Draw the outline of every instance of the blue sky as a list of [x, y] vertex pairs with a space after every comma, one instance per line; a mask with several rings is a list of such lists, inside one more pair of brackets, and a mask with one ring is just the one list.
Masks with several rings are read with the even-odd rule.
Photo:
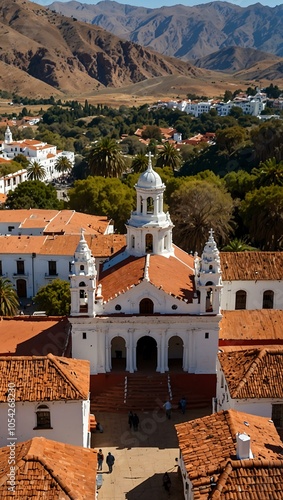
[[[177, 1], [175, 2], [171, 0], [135, 0], [123, 1], [115, 0], [119, 2], [118, 3], [131, 5], [132, 6], [140, 6], [150, 8], [158, 8], [164, 6], [172, 6], [177, 4], [181, 4], [189, 6], [202, 4], [207, 3], [212, 0], [201, 0], [197, 1], [191, 0]], [[232, 2], [228, 2], [243, 7], [257, 3], [271, 7], [283, 4], [278, 0], [261, 0], [260, 2], [249, 0], [235, 0]], [[53, 0], [37, 0], [36, 3], [43, 5], [47, 5], [51, 4]], [[95, 4], [99, 1], [89, 0], [81, 1], [79, 3], [91, 4]], [[65, 2], [69, 0], [67, 0], [55, 0]]]

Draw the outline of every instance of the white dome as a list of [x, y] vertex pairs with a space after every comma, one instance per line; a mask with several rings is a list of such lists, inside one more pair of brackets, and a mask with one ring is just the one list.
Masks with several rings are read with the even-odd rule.
[[153, 170], [151, 160], [151, 156], [149, 153], [149, 159], [148, 166], [147, 170], [143, 173], [141, 175], [136, 185], [137, 188], [148, 188], [146, 189], [158, 188], [163, 187], [163, 183], [161, 177]]

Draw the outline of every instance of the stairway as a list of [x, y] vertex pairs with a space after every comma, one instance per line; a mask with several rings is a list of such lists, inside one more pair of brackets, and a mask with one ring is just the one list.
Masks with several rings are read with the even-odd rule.
[[[104, 412], [127, 412], [131, 410], [134, 412], [143, 411], [152, 411], [162, 407], [168, 397], [168, 374], [161, 374], [157, 373], [145, 374], [133, 373], [135, 374], [127, 374], [127, 390], [125, 399], [125, 382], [115, 383], [106, 390], [98, 395], [93, 397], [91, 401], [91, 413]], [[211, 398], [201, 394], [192, 392], [193, 389], [188, 382], [185, 389], [178, 386], [178, 380], [175, 379], [171, 380], [172, 398], [171, 402], [174, 408], [178, 408], [178, 403], [183, 396], [187, 399], [187, 409], [202, 408], [211, 405]]]

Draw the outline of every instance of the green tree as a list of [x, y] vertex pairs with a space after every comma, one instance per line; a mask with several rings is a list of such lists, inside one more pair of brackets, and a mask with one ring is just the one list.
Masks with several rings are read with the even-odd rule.
[[145, 127], [146, 128], [142, 131], [142, 135], [141, 133], [143, 139], [154, 139], [159, 142], [161, 142], [162, 138], [161, 136], [161, 132], [160, 128], [156, 125], [149, 125]]
[[259, 188], [261, 186], [276, 185], [283, 186], [283, 161], [277, 162], [275, 157], [266, 160], [260, 163], [259, 167], [252, 170], [252, 174], [256, 175], [256, 182]]
[[222, 251], [235, 252], [253, 251], [257, 251], [258, 249], [250, 245], [244, 240], [236, 238], [235, 238], [232, 240], [226, 245], [222, 248]]
[[229, 155], [242, 143], [243, 143], [246, 137], [246, 131], [242, 127], [236, 126], [225, 128], [216, 131], [216, 143], [221, 150], [226, 150]]
[[248, 191], [252, 191], [255, 187], [256, 177], [253, 175], [243, 170], [236, 171], [238, 172], [232, 171], [225, 175], [224, 180], [227, 189], [230, 193], [233, 199], [234, 198], [244, 199]]
[[274, 120], [269, 120], [258, 127], [253, 128], [250, 133], [253, 146], [256, 156], [257, 160], [263, 162], [270, 158], [275, 158], [277, 162], [283, 161], [283, 143], [282, 139], [283, 133], [283, 124], [281, 120], [276, 119]]
[[17, 314], [19, 307], [19, 301], [16, 292], [13, 287], [12, 283], [7, 279], [0, 278], [0, 316], [13, 316]]
[[157, 167], [163, 167], [167, 166], [171, 167], [173, 171], [178, 170], [179, 170], [180, 167], [182, 163], [182, 157], [180, 153], [175, 147], [174, 145], [166, 141], [163, 145], [163, 149], [159, 152], [157, 157], [156, 164]]
[[24, 155], [20, 153], [21, 154], [16, 155], [13, 159], [13, 161], [17, 162], [17, 163], [21, 164], [22, 168], [24, 169], [28, 167], [29, 163], [29, 159]]
[[118, 179], [113, 178], [93, 177], [89, 176], [86, 180], [79, 180], [75, 182], [74, 187], [69, 190], [69, 207], [74, 210], [85, 213], [97, 215], [105, 215], [114, 220], [115, 226], [118, 232], [125, 233], [125, 224], [130, 215], [134, 205], [134, 190], [129, 187]]
[[28, 180], [32, 180], [39, 181], [43, 180], [46, 176], [45, 168], [37, 161], [29, 161], [29, 163], [26, 170], [27, 170], [27, 176]]
[[115, 140], [108, 137], [104, 137], [99, 141], [96, 144], [89, 152], [88, 157], [89, 168], [91, 175], [107, 177], [120, 177], [125, 169], [125, 161], [120, 149], [120, 147]]
[[136, 173], [139, 173], [144, 171], [147, 169], [148, 161], [148, 156], [147, 156], [143, 153], [139, 153], [133, 158], [131, 166], [132, 170]]
[[263, 250], [267, 250], [272, 251], [282, 249], [283, 227], [283, 187], [271, 185], [260, 188], [246, 194], [245, 200], [241, 202], [240, 209], [240, 215], [249, 232], [250, 237], [254, 244]]
[[174, 242], [186, 251], [193, 251], [202, 252], [204, 245], [207, 240], [210, 228], [213, 228], [218, 245], [222, 245], [227, 241], [229, 233], [231, 230], [233, 203], [230, 194], [226, 192], [224, 188], [220, 188], [214, 184], [206, 181], [196, 180], [184, 184], [176, 191], [172, 194], [170, 208], [172, 220], [175, 225], [174, 232]]
[[31, 208], [48, 209], [58, 209], [62, 208], [62, 203], [58, 201], [56, 189], [50, 184], [46, 184], [40, 181], [26, 181], [19, 184], [14, 191], [9, 192], [6, 200], [5, 207], [9, 209], [27, 209]]
[[55, 170], [56, 170], [60, 173], [64, 174], [65, 172], [70, 173], [70, 172], [72, 169], [72, 164], [70, 160], [65, 156], [62, 156], [58, 157], [55, 163]]
[[36, 310], [41, 310], [45, 311], [47, 315], [56, 316], [62, 316], [69, 315], [70, 311], [71, 296], [70, 291], [70, 282], [58, 279], [52, 280], [52, 282], [45, 286], [41, 287], [36, 295], [33, 299], [36, 305]]

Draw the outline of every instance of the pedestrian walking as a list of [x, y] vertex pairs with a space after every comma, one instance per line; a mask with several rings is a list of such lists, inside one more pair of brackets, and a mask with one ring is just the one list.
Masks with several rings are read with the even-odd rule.
[[97, 456], [98, 464], [98, 471], [102, 471], [102, 467], [104, 459], [104, 455], [103, 454], [102, 449], [99, 449]]
[[109, 473], [112, 473], [115, 460], [115, 457], [110, 453], [112, 452], [108, 452], [107, 459], [106, 457], [106, 462], [108, 466], [109, 470]]
[[134, 413], [133, 417], [132, 421], [133, 419], [133, 427], [134, 431], [138, 431], [139, 419], [138, 415], [135, 413]]
[[172, 406], [169, 400], [170, 399], [168, 399], [163, 406], [165, 408], [166, 414], [167, 419], [170, 419], [171, 418], [171, 414]]
[[128, 422], [130, 429], [133, 427], [133, 418], [134, 416], [132, 411], [129, 411], [128, 418]]
[[179, 403], [180, 408], [182, 412], [182, 414], [185, 414], [186, 406], [187, 403], [185, 397], [183, 396]]

